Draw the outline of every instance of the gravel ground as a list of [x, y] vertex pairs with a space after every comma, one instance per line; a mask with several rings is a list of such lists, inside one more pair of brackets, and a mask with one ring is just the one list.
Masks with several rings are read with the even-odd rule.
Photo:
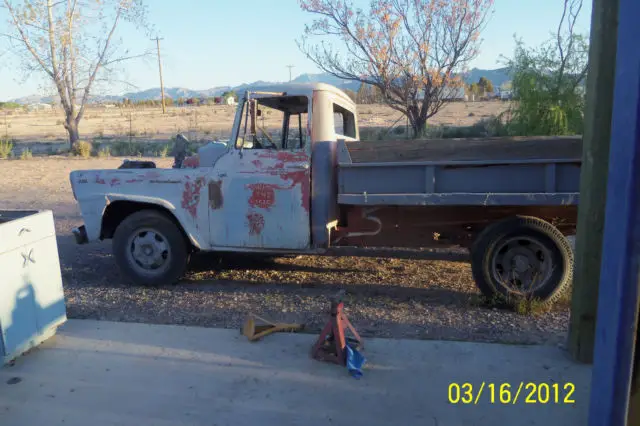
[[478, 292], [471, 278], [470, 265], [454, 254], [450, 260], [407, 260], [375, 258], [301, 256], [294, 258], [279, 258], [273, 261], [259, 261], [250, 257], [202, 255], [195, 256], [188, 274], [180, 284], [171, 287], [147, 288], [128, 286], [120, 275], [110, 251], [110, 242], [76, 246], [69, 230], [82, 223], [68, 183], [68, 171], [75, 169], [116, 168], [122, 159], [97, 159], [85, 160], [51, 158], [22, 161], [0, 161], [0, 208], [17, 209], [46, 208], [54, 211], [69, 317], [123, 321], [239, 328], [249, 312], [281, 321], [305, 323], [307, 331], [317, 333], [328, 318], [329, 297], [339, 289], [347, 290], [346, 312], [362, 336], [444, 339], [531, 344], [537, 343], [564, 345], [569, 318], [567, 305], [555, 306], [551, 311], [532, 316], [481, 306]]

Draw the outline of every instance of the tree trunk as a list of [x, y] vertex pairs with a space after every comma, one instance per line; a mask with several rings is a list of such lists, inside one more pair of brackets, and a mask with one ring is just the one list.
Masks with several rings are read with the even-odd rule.
[[411, 126], [413, 134], [413, 138], [416, 139], [424, 137], [427, 125], [427, 118], [423, 118], [418, 114], [414, 114], [416, 115], [410, 113], [408, 117], [409, 118], [409, 122]]
[[64, 126], [68, 133], [69, 137], [70, 148], [73, 149], [74, 144], [79, 141], [79, 133], [78, 126], [75, 121], [74, 119], [67, 119], [67, 120]]

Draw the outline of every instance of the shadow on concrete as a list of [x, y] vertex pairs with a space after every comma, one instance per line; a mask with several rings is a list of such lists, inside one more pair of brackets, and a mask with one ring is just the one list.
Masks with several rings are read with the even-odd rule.
[[[53, 303], [47, 306], [43, 306], [38, 302], [34, 288], [31, 283], [27, 283], [16, 292], [11, 317], [11, 321], [4, 330], [4, 346], [0, 340], [0, 348], [8, 361], [37, 345], [51, 334], [59, 324], [66, 320], [66, 309], [64, 297], [57, 298]], [[47, 292], [46, 288], [40, 290]]]

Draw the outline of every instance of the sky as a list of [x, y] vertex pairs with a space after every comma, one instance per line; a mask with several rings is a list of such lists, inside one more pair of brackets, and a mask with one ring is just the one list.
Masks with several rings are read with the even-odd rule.
[[[289, 77], [288, 65], [294, 65], [292, 72], [294, 79], [298, 74], [319, 72], [315, 65], [300, 52], [295, 42], [303, 32], [305, 23], [311, 23], [312, 15], [299, 9], [298, 0], [162, 0], [147, 0], [150, 22], [156, 27], [158, 36], [162, 37], [161, 49], [164, 83], [165, 87], [182, 87], [192, 89], [205, 89], [217, 86], [232, 86], [257, 80], [272, 81], [287, 81]], [[557, 26], [562, 10], [562, 0], [495, 0], [493, 13], [483, 34], [480, 54], [469, 66], [490, 69], [502, 67], [501, 55], [510, 56], [514, 48], [514, 34], [523, 39], [526, 44], [534, 46], [546, 40]], [[24, 81], [24, 77], [11, 53], [4, 53], [7, 44], [0, 40], [0, 100], [7, 100], [33, 94], [44, 94], [43, 79], [33, 76]], [[138, 90], [160, 86], [156, 58], [127, 62], [123, 77]], [[119, 34], [133, 52], [141, 52], [155, 47], [155, 42], [133, 27], [122, 25], [119, 29]], [[591, 16], [591, 1], [585, 0], [577, 30], [585, 32], [589, 30]], [[7, 24], [7, 13], [0, 8], [0, 33], [6, 32]], [[110, 94], [121, 94], [122, 87], [112, 87]], [[356, 4], [366, 7], [368, 0], [355, 0]]]

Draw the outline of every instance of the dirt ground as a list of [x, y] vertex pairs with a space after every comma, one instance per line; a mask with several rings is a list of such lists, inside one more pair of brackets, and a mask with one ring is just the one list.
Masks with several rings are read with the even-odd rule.
[[[163, 115], [160, 107], [110, 108], [88, 108], [80, 125], [81, 136], [86, 139], [101, 138], [115, 138], [128, 139], [130, 132], [135, 138], [149, 140], [158, 139], [165, 140], [181, 132], [189, 133], [191, 138], [228, 138], [235, 114], [235, 107], [223, 105], [217, 106], [177, 107], [167, 107], [167, 113]], [[12, 138], [19, 142], [53, 142], [66, 140], [66, 134], [62, 124], [64, 116], [61, 109], [47, 111], [22, 112], [16, 111], [0, 111], [0, 135]], [[429, 120], [429, 125], [462, 126], [472, 125], [481, 119], [496, 115], [505, 110], [508, 104], [498, 101], [490, 102], [456, 102], [448, 104], [434, 117]], [[396, 123], [402, 125], [401, 114], [384, 105], [358, 105], [358, 119], [360, 127], [379, 127], [390, 126]], [[275, 114], [264, 117], [266, 125], [280, 125]]]
[[[110, 242], [76, 246], [69, 230], [82, 223], [68, 181], [69, 172], [78, 169], [116, 168], [123, 159], [81, 159], [61, 157], [37, 157], [30, 160], [0, 160], [0, 209], [52, 209], [55, 217], [69, 317], [141, 322], [165, 323], [238, 328], [249, 312], [283, 321], [305, 322], [308, 331], [317, 332], [327, 319], [328, 298], [340, 288], [347, 289], [346, 313], [364, 336], [452, 339], [499, 342], [563, 344], [569, 318], [568, 309], [561, 307], [534, 317], [480, 306], [478, 292], [471, 278], [470, 266], [461, 256], [447, 255], [448, 260], [409, 260], [344, 257], [339, 258], [304, 256], [278, 259], [273, 262], [259, 261], [246, 257], [196, 256], [186, 277], [180, 284], [172, 287], [146, 288], [129, 286], [120, 275], [110, 251]], [[158, 166], [168, 167], [172, 159], [161, 159]]]

